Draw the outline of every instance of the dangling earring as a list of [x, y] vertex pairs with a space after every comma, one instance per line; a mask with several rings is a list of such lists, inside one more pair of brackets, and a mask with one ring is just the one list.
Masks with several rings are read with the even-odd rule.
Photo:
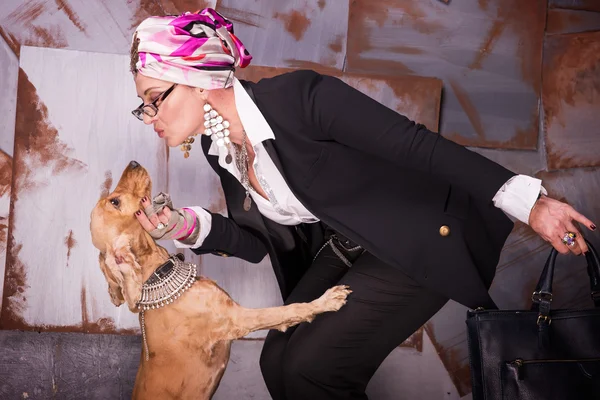
[[228, 129], [230, 125], [228, 121], [224, 120], [222, 116], [215, 110], [212, 107], [208, 102], [204, 106], [205, 131], [204, 134], [210, 136], [212, 140], [216, 142], [219, 147], [226, 146], [228, 154], [226, 156], [225, 160], [228, 165], [232, 162], [232, 157], [230, 147], [231, 142], [229, 137], [230, 133]]
[[190, 145], [195, 142], [194, 136], [198, 135], [196, 134], [193, 136], [191, 136], [186, 139], [182, 144], [180, 148], [184, 153], [184, 158], [188, 158], [189, 156], [189, 150], [190, 152], [192, 146]]

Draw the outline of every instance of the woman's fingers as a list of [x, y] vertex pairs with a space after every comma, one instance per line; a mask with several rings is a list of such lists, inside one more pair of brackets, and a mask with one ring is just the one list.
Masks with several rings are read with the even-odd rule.
[[593, 231], [596, 230], [596, 226], [593, 222], [583, 215], [577, 211], [572, 207], [569, 207], [569, 209], [568, 213], [572, 219], [573, 219], [577, 221], [584, 225], [589, 229]]
[[155, 227], [150, 221], [142, 210], [138, 210], [135, 214], [135, 216], [145, 231], [149, 232], [153, 230], [156, 229]]
[[160, 222], [164, 224], [165, 226], [168, 225], [169, 221], [169, 217], [166, 215], [166, 211], [169, 209], [166, 207], [164, 207], [157, 215]]
[[548, 240], [555, 249], [560, 253], [564, 255], [570, 253], [570, 249], [562, 242], [562, 236], [558, 237], [557, 236], [553, 236], [550, 240]]
[[585, 243], [585, 239], [579, 230], [572, 221], [569, 221], [565, 226], [569, 232], [573, 232], [576, 236], [575, 237], [575, 241], [577, 244], [573, 247], [577, 247], [579, 251], [575, 254], [587, 253], [589, 249], [586, 242]]
[[156, 227], [160, 221], [158, 216], [154, 211], [152, 204], [148, 198], [149, 197], [146, 197], [142, 198], [141, 203], [143, 210], [151, 224], [156, 228]]
[[571, 251], [579, 256], [583, 252], [588, 252], [588, 247], [583, 236], [579, 231], [572, 221], [568, 221], [565, 225], [565, 232], [562, 233], [563, 237], [569, 232], [576, 234], [574, 246], [568, 246]]
[[[572, 206], [546, 196], [542, 196], [538, 200], [537, 206], [532, 209], [529, 219], [530, 227], [545, 240], [552, 244], [555, 249], [562, 254], [567, 254], [571, 252], [578, 255], [588, 251], [588, 247], [582, 234], [576, 225], [575, 221], [585, 225], [591, 230], [596, 230], [596, 226], [587, 218], [575, 210]], [[568, 241], [573, 243], [570, 247], [562, 241], [569, 232], [575, 233], [575, 237]]]

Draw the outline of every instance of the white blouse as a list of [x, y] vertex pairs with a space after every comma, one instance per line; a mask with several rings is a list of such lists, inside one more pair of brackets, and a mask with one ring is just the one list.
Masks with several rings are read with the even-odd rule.
[[[253, 146], [255, 157], [253, 164], [257, 180], [268, 197], [268, 201], [250, 187], [250, 196], [262, 215], [278, 223], [285, 225], [296, 225], [302, 223], [314, 223], [320, 221], [304, 207], [291, 191], [262, 144], [267, 139], [275, 139], [274, 133], [260, 111], [236, 77], [233, 86], [236, 107], [249, 141]], [[518, 220], [528, 225], [529, 214], [540, 192], [547, 195], [547, 191], [541, 184], [541, 180], [525, 175], [516, 175], [507, 181], [498, 191], [493, 199], [494, 205], [499, 208], [513, 221]], [[187, 206], [197, 213], [200, 225], [200, 231], [197, 241], [192, 245], [185, 244], [175, 240], [175, 246], [179, 248], [196, 248], [200, 246], [210, 231], [212, 217], [210, 213], [200, 206]], [[219, 147], [214, 141], [207, 154], [219, 156], [219, 165], [233, 175], [241, 183], [241, 175], [235, 162], [228, 164], [224, 161], [228, 151], [225, 146]], [[230, 146], [234, 153], [235, 148]]]

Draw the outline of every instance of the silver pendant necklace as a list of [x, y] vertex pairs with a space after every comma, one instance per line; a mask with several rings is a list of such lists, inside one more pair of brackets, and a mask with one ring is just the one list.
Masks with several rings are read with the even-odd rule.
[[243, 134], [243, 138], [241, 147], [236, 144], [236, 155], [235, 153], [236, 164], [241, 176], [241, 183], [244, 188], [246, 192], [245, 198], [243, 204], [243, 208], [245, 211], [249, 211], [251, 207], [252, 201], [249, 190], [250, 190], [249, 180], [248, 163], [248, 152], [246, 147], [247, 139], [247, 135], [244, 129]]
[[183, 262], [183, 260], [176, 256], [171, 256], [167, 262], [155, 270], [153, 274], [142, 286], [142, 292], [140, 300], [137, 304], [137, 308], [141, 310], [141, 328], [146, 362], [149, 360], [149, 351], [146, 337], [145, 326], [145, 311], [152, 309], [157, 309], [172, 303], [182, 295], [185, 291], [191, 287], [196, 280], [196, 274], [197, 268], [195, 264]]

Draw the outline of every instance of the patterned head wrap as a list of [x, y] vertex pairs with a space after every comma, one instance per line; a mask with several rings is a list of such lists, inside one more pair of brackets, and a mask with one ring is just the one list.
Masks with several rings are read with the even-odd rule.
[[149, 17], [139, 25], [133, 37], [132, 53], [136, 50], [139, 57], [132, 66], [132, 72], [167, 81], [207, 89], [227, 88], [233, 84], [233, 72], [236, 67], [244, 68], [249, 64], [252, 58], [242, 43], [233, 33], [233, 24], [210, 7], [195, 13], [187, 12], [178, 16]]

